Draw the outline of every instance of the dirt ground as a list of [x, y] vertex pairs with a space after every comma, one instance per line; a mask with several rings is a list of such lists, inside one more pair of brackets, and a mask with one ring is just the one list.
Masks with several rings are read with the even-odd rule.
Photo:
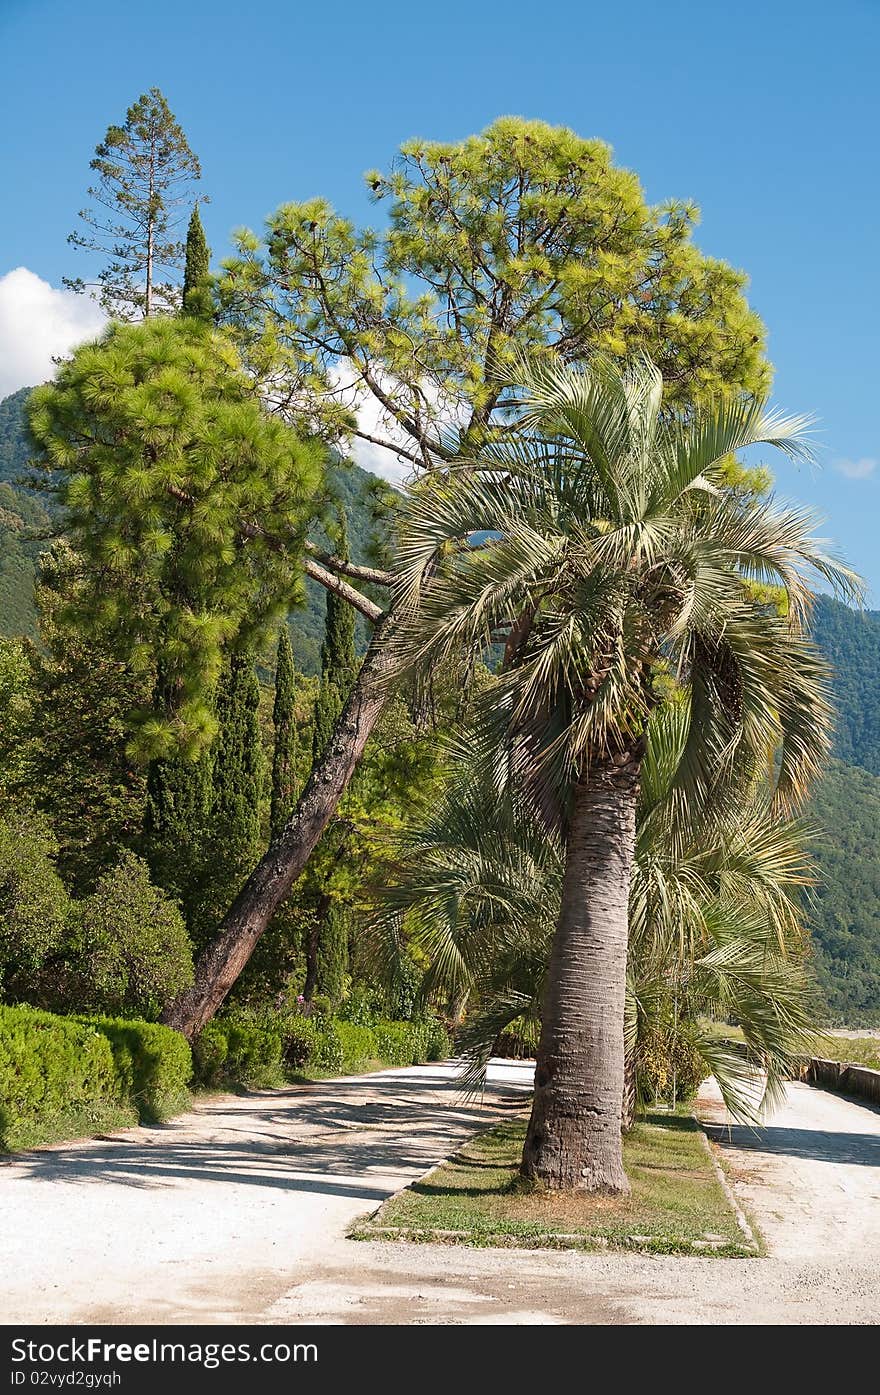
[[349, 1224], [447, 1155], [466, 1137], [523, 1103], [529, 1084], [527, 1067], [498, 1062], [483, 1105], [459, 1099], [452, 1066], [433, 1066], [209, 1101], [169, 1125], [19, 1155], [0, 1166], [0, 1305], [4, 1322], [437, 1324], [873, 1323], [876, 1319], [880, 1234], [880, 1111], [801, 1085], [789, 1086], [785, 1107], [762, 1131], [712, 1129], [735, 1194], [768, 1240], [769, 1258], [736, 1260], [518, 1251], [354, 1242], [343, 1238]]

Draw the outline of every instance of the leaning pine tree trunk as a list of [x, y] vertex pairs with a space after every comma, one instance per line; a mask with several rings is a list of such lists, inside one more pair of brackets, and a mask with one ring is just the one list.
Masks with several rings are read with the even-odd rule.
[[553, 1189], [620, 1194], [630, 1191], [622, 1163], [621, 1115], [624, 1084], [624, 1018], [630, 878], [634, 855], [640, 760], [634, 754], [617, 763], [595, 764], [573, 791], [561, 908], [549, 966], [537, 1060], [533, 1107], [522, 1159], [522, 1174]]
[[194, 984], [165, 1011], [162, 1021], [192, 1039], [214, 1015], [243, 970], [276, 909], [304, 869], [311, 854], [337, 807], [386, 702], [385, 672], [389, 665], [388, 650], [377, 627], [360, 673], [320, 760], [315, 764], [296, 807], [241, 890], [224, 919], [218, 936], [198, 960]]

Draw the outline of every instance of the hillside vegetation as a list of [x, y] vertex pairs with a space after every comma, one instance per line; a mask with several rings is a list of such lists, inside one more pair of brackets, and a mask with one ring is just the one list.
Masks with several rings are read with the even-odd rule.
[[880, 827], [880, 776], [835, 760], [818, 789], [813, 800], [813, 815], [824, 831], [817, 855], [821, 878], [812, 895], [809, 917], [815, 950], [815, 968], [833, 1025], [880, 1025], [880, 860], [876, 842]]
[[816, 601], [813, 626], [815, 639], [834, 667], [837, 716], [835, 753], [840, 760], [880, 776], [880, 611], [857, 612], [829, 597], [819, 595]]

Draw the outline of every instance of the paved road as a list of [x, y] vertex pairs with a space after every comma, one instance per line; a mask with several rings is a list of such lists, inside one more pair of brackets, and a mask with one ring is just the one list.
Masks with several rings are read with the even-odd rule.
[[[785, 1103], [762, 1130], [708, 1124], [741, 1205], [756, 1218], [772, 1256], [798, 1261], [817, 1256], [833, 1256], [840, 1260], [880, 1259], [880, 1109], [800, 1083], [787, 1086]], [[704, 1086], [705, 1107], [701, 1111], [704, 1121], [723, 1118], [723, 1110]]]
[[449, 1066], [429, 1067], [212, 1101], [169, 1125], [31, 1153], [0, 1165], [0, 1310], [4, 1322], [425, 1323], [819, 1323], [876, 1321], [880, 1250], [880, 1112], [805, 1087], [791, 1086], [785, 1109], [759, 1136], [736, 1129], [720, 1143], [736, 1189], [770, 1241], [771, 1258], [739, 1261], [489, 1250], [348, 1242], [346, 1225], [454, 1149], [464, 1137], [523, 1102], [527, 1070], [498, 1063], [484, 1107], [460, 1103]]

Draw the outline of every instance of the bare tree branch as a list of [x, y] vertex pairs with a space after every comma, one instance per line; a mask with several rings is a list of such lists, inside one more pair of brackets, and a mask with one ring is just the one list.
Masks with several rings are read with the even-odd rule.
[[384, 617], [385, 613], [381, 608], [343, 580], [315, 562], [308, 556], [304, 556], [303, 563], [306, 575], [347, 601], [367, 619], [373, 624], [378, 624]]

